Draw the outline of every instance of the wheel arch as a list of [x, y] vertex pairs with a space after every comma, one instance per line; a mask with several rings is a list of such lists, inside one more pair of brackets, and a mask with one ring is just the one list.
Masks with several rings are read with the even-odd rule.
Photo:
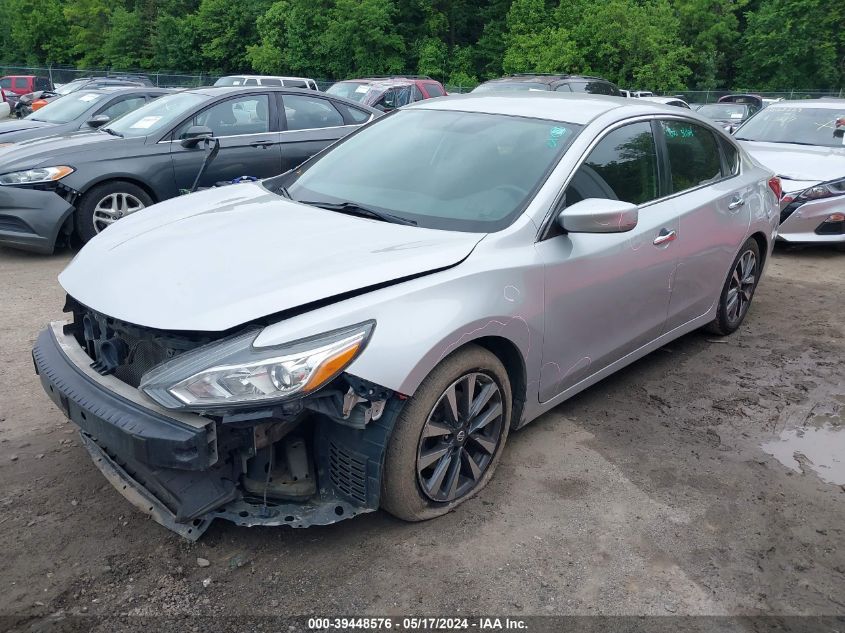
[[[495, 355], [503, 364], [510, 380], [513, 405], [511, 420], [511, 428], [518, 428], [521, 424], [521, 420], [527, 395], [527, 374], [525, 360], [518, 347], [510, 340], [504, 337], [491, 335], [472, 340], [465, 345], [470, 345], [474, 344], [483, 347]], [[461, 346], [457, 351], [466, 346]]]
[[765, 235], [762, 231], [756, 231], [749, 237], [756, 241], [758, 245], [761, 259], [761, 271], [765, 266], [768, 254], [768, 241]]
[[92, 189], [98, 186], [114, 182], [126, 182], [139, 187], [152, 199], [153, 203], [160, 202], [159, 196], [157, 196], [153, 188], [147, 183], [142, 180], [130, 175], [116, 174], [110, 174], [108, 175], [100, 175], [97, 179], [90, 181], [82, 191], [80, 191], [80, 196], [84, 196]]

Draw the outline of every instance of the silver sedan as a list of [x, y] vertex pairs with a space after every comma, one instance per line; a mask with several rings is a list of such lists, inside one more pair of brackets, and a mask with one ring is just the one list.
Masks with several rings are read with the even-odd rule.
[[779, 239], [787, 242], [808, 243], [836, 243], [845, 245], [845, 99], [818, 99], [797, 101], [782, 101], [771, 104], [743, 125], [735, 134], [741, 145], [754, 157], [779, 175], [783, 185]]
[[40, 335], [32, 355], [46, 392], [81, 430], [84, 443], [107, 478], [138, 508], [187, 538], [197, 538], [216, 517], [247, 525], [309, 525], [330, 523], [381, 507], [404, 520], [422, 520], [444, 514], [482, 489], [493, 474], [510, 430], [517, 429], [575, 394], [681, 335], [701, 327], [726, 336], [742, 325], [777, 232], [779, 182], [719, 129], [691, 111], [637, 100], [552, 93], [503, 93], [425, 100], [366, 126], [292, 171], [264, 182], [232, 185], [151, 206], [108, 228], [87, 244], [60, 277], [68, 297], [69, 323], [55, 323]]

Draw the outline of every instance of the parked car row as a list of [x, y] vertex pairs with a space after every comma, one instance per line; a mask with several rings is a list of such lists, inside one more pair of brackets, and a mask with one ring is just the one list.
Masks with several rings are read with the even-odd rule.
[[[208, 187], [243, 176], [265, 178], [285, 172], [382, 112], [349, 100], [309, 90], [269, 87], [221, 87], [171, 92], [156, 88], [85, 90], [65, 96], [17, 123], [0, 124], [0, 244], [46, 253], [75, 236], [83, 244], [112, 223], [143, 208], [197, 187]], [[218, 145], [213, 163], [208, 163], [204, 140], [214, 138]], [[116, 118], [111, 117], [112, 109], [132, 110]], [[194, 182], [203, 165], [201, 180]], [[16, 142], [4, 143], [5, 137]]]
[[[312, 91], [258, 86], [200, 89], [166, 95], [94, 131], [31, 141], [0, 151], [0, 203], [30, 210], [12, 217], [28, 223], [47, 216], [54, 228], [74, 205], [79, 229], [93, 237], [58, 278], [67, 295], [68, 321], [52, 323], [35, 341], [33, 361], [46, 393], [81, 431], [82, 442], [107, 479], [138, 509], [187, 539], [198, 539], [216, 518], [244, 525], [320, 526], [381, 508], [412, 522], [442, 515], [474, 496], [493, 476], [509, 435], [561, 402], [655, 349], [700, 326], [725, 336], [741, 327], [778, 232], [780, 181], [722, 130], [688, 109], [600, 94], [573, 94], [572, 89], [511, 89], [417, 101], [384, 116], [360, 102]], [[231, 158], [209, 181], [243, 173], [255, 153], [276, 177], [174, 197], [196, 172], [201, 140], [214, 135]]]

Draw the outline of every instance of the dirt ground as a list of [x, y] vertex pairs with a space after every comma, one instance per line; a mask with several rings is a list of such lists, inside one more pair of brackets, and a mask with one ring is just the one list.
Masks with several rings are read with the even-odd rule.
[[[628, 615], [747, 614], [845, 615], [845, 441], [845, 252], [822, 248], [777, 250], [741, 331], [724, 340], [693, 332], [562, 405], [510, 437], [499, 471], [484, 492], [448, 516], [422, 524], [406, 524], [380, 512], [321, 528], [240, 528], [218, 520], [198, 543], [189, 543], [142, 516], [109, 486], [89, 460], [71, 426], [45, 396], [34, 374], [29, 350], [38, 330], [60, 315], [64, 296], [55, 279], [72, 254], [41, 257], [0, 249], [0, 613], [13, 628], [25, 630], [53, 614], [295, 614], [299, 615], [624, 614]], [[790, 450], [779, 460], [763, 449], [786, 437], [803, 438], [816, 429], [825, 434], [814, 448]]]

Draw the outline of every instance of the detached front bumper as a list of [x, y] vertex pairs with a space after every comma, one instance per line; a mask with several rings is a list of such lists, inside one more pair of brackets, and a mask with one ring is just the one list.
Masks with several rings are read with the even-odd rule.
[[0, 246], [4, 246], [46, 254], [52, 254], [60, 232], [63, 226], [73, 212], [73, 206], [56, 192], [12, 186], [0, 186]]
[[67, 417], [79, 427], [84, 444], [95, 464], [120, 494], [155, 521], [190, 540], [199, 539], [215, 517], [226, 519], [241, 525], [288, 525], [295, 527], [330, 524], [378, 508], [384, 449], [395, 415], [386, 415], [362, 429], [347, 428], [317, 414], [313, 426], [317, 494], [305, 501], [258, 500], [241, 486], [246, 460], [254, 453], [252, 429], [241, 426], [231, 430], [218, 421], [198, 415], [174, 412], [159, 407], [138, 390], [112, 376], [101, 376], [90, 367], [91, 360], [73, 336], [64, 333], [64, 322], [56, 322], [40, 334], [33, 349], [34, 366], [46, 392]]
[[781, 222], [778, 232], [778, 239], [788, 242], [801, 243], [845, 243], [845, 222], [825, 222], [829, 217], [837, 213], [845, 214], [845, 196], [834, 196], [827, 198], [807, 201], [799, 206], [788, 205], [781, 213]]

